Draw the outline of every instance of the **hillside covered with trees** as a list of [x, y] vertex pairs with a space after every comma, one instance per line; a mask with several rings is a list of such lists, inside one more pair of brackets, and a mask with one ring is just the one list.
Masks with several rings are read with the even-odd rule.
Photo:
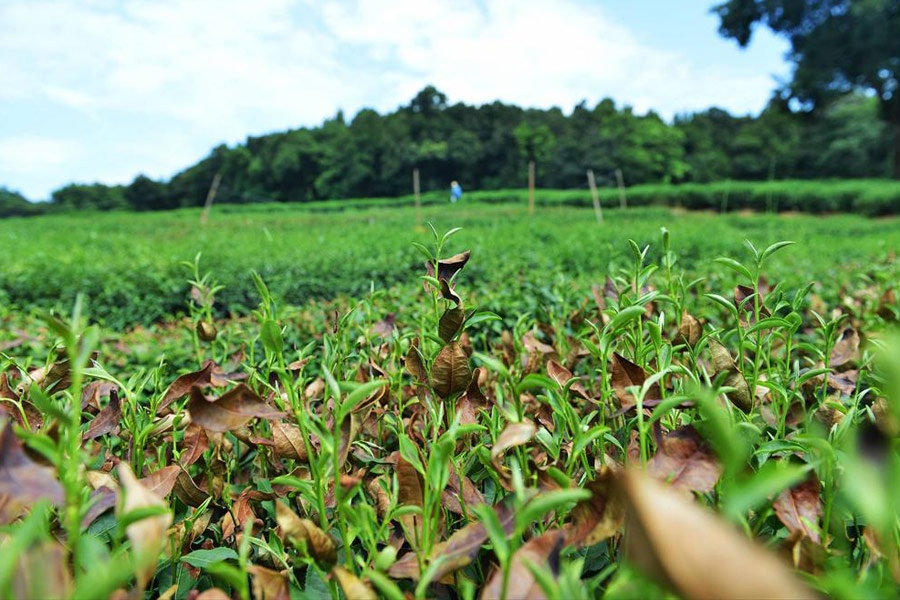
[[[652, 111], [642, 115], [607, 98], [592, 107], [583, 102], [570, 111], [529, 109], [499, 102], [478, 106], [449, 102], [445, 94], [429, 85], [399, 110], [383, 115], [366, 108], [349, 119], [341, 112], [318, 127], [296, 129], [247, 139], [243, 144], [215, 147], [208, 156], [166, 181], [156, 181], [142, 175], [126, 186], [71, 184], [55, 191], [49, 209], [118, 209], [155, 210], [202, 205], [216, 174], [221, 174], [216, 203], [292, 202], [359, 197], [387, 197], [411, 193], [411, 170], [419, 168], [423, 190], [444, 188], [455, 178], [468, 189], [498, 189], [524, 186], [528, 161], [535, 160], [539, 186], [560, 189], [586, 187], [585, 169], [593, 169], [600, 184], [614, 185], [614, 170], [621, 169], [626, 184], [704, 182], [727, 179], [744, 180], [889, 177], [891, 161], [889, 127], [879, 118], [878, 99], [861, 94], [847, 94], [820, 111], [792, 112], [785, 101], [774, 99], [759, 116], [736, 116], [715, 107], [700, 113], [677, 116], [670, 125]], [[13, 202], [9, 214], [27, 214], [21, 202]]]

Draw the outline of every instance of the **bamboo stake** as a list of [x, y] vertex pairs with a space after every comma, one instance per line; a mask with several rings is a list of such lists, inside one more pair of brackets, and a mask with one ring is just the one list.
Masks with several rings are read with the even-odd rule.
[[201, 214], [200, 223], [205, 226], [208, 220], [210, 210], [218, 190], [221, 179], [221, 172], [217, 172], [212, 182], [205, 201], [204, 208]]
[[413, 189], [415, 202], [416, 222], [417, 228], [422, 228], [422, 216], [420, 192], [419, 168], [413, 168]]
[[615, 171], [619, 193], [620, 204], [620, 208], [625, 209], [627, 208], [627, 201], [624, 184], [622, 170], [617, 168]]
[[603, 222], [602, 210], [596, 185], [594, 173], [592, 169], [588, 169], [587, 174], [588, 182], [591, 193], [593, 203], [596, 217], [598, 224]]
[[530, 215], [534, 214], [535, 198], [535, 162], [531, 159], [528, 166], [528, 200], [529, 206], [528, 210]]

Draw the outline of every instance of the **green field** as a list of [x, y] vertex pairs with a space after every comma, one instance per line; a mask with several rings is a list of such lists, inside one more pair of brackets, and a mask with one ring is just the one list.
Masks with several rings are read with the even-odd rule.
[[7, 249], [3, 271], [0, 349], [0, 597], [99, 597], [238, 598], [558, 598], [785, 597], [894, 598], [900, 579], [900, 340], [897, 336], [899, 218], [694, 212], [657, 206], [606, 211], [599, 225], [591, 208], [544, 200], [532, 216], [524, 204], [468, 198], [458, 205], [426, 203], [419, 228], [414, 208], [362, 200], [350, 211], [333, 204], [218, 206], [202, 227], [199, 212], [69, 214], [0, 221]]

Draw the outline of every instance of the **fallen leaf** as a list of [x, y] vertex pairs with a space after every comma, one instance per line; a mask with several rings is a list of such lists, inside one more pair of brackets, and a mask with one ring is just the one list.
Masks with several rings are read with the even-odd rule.
[[667, 433], [663, 438], [656, 453], [649, 461], [647, 467], [648, 474], [657, 479], [668, 482], [674, 488], [688, 493], [692, 491], [701, 492], [708, 492], [713, 490], [723, 471], [722, 467], [707, 444], [700, 436], [692, 425], [687, 425]]
[[369, 584], [365, 583], [347, 569], [341, 566], [333, 566], [331, 572], [338, 581], [345, 596], [348, 600], [378, 600], [378, 596]]
[[699, 320], [688, 313], [684, 309], [681, 322], [679, 329], [679, 337], [680, 341], [692, 347], [699, 341], [702, 335], [702, 326]]
[[848, 326], [841, 334], [838, 340], [835, 344], [830, 355], [829, 366], [833, 368], [844, 365], [857, 359], [859, 355], [860, 338], [856, 329]]
[[121, 408], [117, 390], [114, 388], [109, 391], [109, 401], [106, 407], [103, 408], [91, 422], [89, 428], [83, 439], [93, 439], [114, 431], [118, 428], [121, 417]]
[[750, 412], [753, 404], [753, 396], [750, 390], [749, 385], [737, 366], [729, 351], [717, 340], [709, 339], [709, 344], [712, 360], [712, 365], [716, 376], [727, 372], [723, 385], [734, 388], [734, 390], [726, 394], [727, 398], [736, 406], [745, 412]]
[[187, 408], [193, 422], [210, 431], [222, 433], [240, 427], [255, 417], [271, 419], [276, 419], [284, 417], [284, 413], [276, 410], [267, 404], [252, 390], [244, 384], [240, 384], [217, 399], [211, 401], [206, 398], [198, 387], [191, 388], [191, 395]]
[[418, 382], [423, 383], [427, 382], [428, 376], [423, 364], [421, 356], [418, 347], [418, 339], [414, 339], [410, 345], [404, 361], [404, 365], [406, 369]]
[[[395, 470], [398, 486], [398, 495], [397, 502], [399, 506], [415, 506], [420, 508], [424, 507], [424, 482], [422, 477], [415, 467], [401, 456], [398, 458]], [[420, 514], [405, 514], [398, 517], [408, 540], [413, 548], [418, 548], [423, 534], [422, 529], [424, 524]]]
[[438, 261], [438, 268], [437, 279], [450, 281], [458, 271], [464, 268], [470, 257], [471, 252], [467, 250], [463, 252]]
[[509, 423], [504, 429], [498, 437], [491, 451], [491, 462], [496, 472], [500, 475], [503, 482], [508, 485], [509, 474], [501, 459], [503, 455], [508, 449], [525, 444], [531, 440], [537, 432], [537, 427], [532, 421], [526, 419], [517, 423]]
[[818, 523], [823, 511], [823, 507], [820, 495], [820, 485], [818, 479], [813, 475], [802, 483], [791, 488], [783, 490], [773, 503], [773, 508], [778, 518], [792, 534], [799, 533], [808, 538], [815, 544], [819, 544], [821, 540], [818, 527]]
[[539, 600], [546, 598], [546, 594], [538, 584], [529, 566], [550, 570], [554, 578], [558, 578], [560, 567], [560, 552], [566, 539], [563, 530], [551, 530], [538, 537], [531, 539], [514, 553], [511, 561], [505, 594], [503, 588], [503, 573], [496, 568], [482, 591], [481, 600], [489, 600], [505, 598], [514, 599]]
[[205, 429], [195, 423], [191, 423], [185, 430], [184, 437], [182, 443], [183, 448], [180, 457], [180, 463], [182, 467], [186, 468], [198, 461], [209, 447], [209, 440]]
[[157, 408], [158, 411], [162, 411], [168, 407], [171, 403], [188, 394], [193, 387], [204, 387], [210, 385], [213, 371], [215, 363], [210, 360], [205, 362], [203, 366], [199, 371], [188, 373], [177, 378], [169, 387]]
[[592, 493], [591, 498], [579, 502], [571, 511], [572, 527], [567, 536], [567, 543], [580, 547], [592, 546], [618, 533], [624, 525], [625, 513], [626, 508], [620, 495], [615, 493], [615, 473], [611, 467], [603, 466], [596, 479], [587, 483], [584, 487]]
[[549, 376], [561, 386], [564, 390], [569, 381], [576, 379], [568, 389], [575, 395], [585, 400], [593, 400], [582, 382], [576, 378], [571, 371], [556, 361], [551, 359], [547, 363], [547, 371]]
[[143, 591], [155, 571], [158, 558], [168, 542], [167, 530], [172, 523], [173, 517], [166, 504], [159, 496], [138, 482], [127, 463], [122, 461], [118, 467], [119, 478], [124, 494], [124, 500], [118, 513], [120, 519], [132, 512], [144, 509], [157, 508], [166, 511], [142, 518], [129, 524], [126, 528], [126, 534], [132, 546], [133, 562], [137, 578], [138, 587]]
[[460, 330], [465, 319], [465, 312], [463, 308], [457, 306], [452, 308], [447, 308], [439, 320], [439, 336], [443, 339], [445, 343], [450, 343]]
[[277, 421], [272, 421], [271, 426], [273, 441], [275, 445], [275, 454], [282, 458], [304, 461], [308, 460], [308, 455], [306, 447], [305, 438], [299, 428], [293, 425], [287, 424]]
[[[626, 389], [632, 386], [640, 388], [646, 380], [647, 375], [643, 368], [614, 352], [611, 358], [610, 368], [611, 384], [622, 408], [633, 406], [637, 403], [633, 394]], [[661, 393], [658, 383], [654, 383], [648, 390], [644, 397], [645, 401], [661, 399]]]
[[478, 367], [473, 371], [471, 380], [465, 391], [459, 398], [456, 403], [456, 409], [461, 425], [474, 424], [478, 422], [478, 411], [487, 408], [487, 399], [480, 388], [480, 381], [486, 377], [486, 370], [482, 367]]
[[59, 543], [47, 541], [30, 547], [17, 557], [15, 570], [12, 580], [12, 598], [64, 598], [71, 597], [74, 587], [72, 576], [69, 570], [67, 552]]
[[55, 475], [54, 469], [42, 466], [31, 459], [25, 451], [23, 444], [15, 434], [10, 419], [0, 419], [0, 479], [0, 497], [7, 496], [9, 502], [16, 504], [16, 509], [9, 505], [4, 512], [8, 515], [19, 513], [18, 508], [22, 508], [43, 499], [48, 499], [59, 507], [64, 503], [65, 497], [63, 488]]
[[177, 478], [173, 490], [177, 498], [189, 506], [198, 507], [209, 498], [209, 494], [202, 490], [194, 481], [187, 471], [182, 471]]
[[178, 465], [170, 465], [154, 472], [139, 480], [140, 484], [155, 494], [160, 498], [163, 499], [171, 493], [178, 477], [183, 469]]
[[312, 521], [298, 517], [284, 502], [275, 501], [276, 515], [276, 520], [285, 540], [297, 549], [313, 559], [324, 568], [331, 567], [337, 560], [337, 553], [335, 544], [331, 537]]
[[817, 598], [816, 594], [801, 583], [791, 570], [774, 555], [751, 541], [719, 517], [637, 470], [627, 469], [617, 480], [617, 489], [624, 495], [627, 506], [625, 552], [627, 560], [657, 581], [670, 587], [682, 597], [701, 599], [775, 598]]
[[276, 571], [268, 569], [258, 565], [251, 565], [247, 569], [251, 576], [253, 592], [253, 597], [258, 600], [289, 600], [290, 596], [289, 589], [289, 580], [287, 571]]
[[466, 390], [472, 375], [468, 357], [462, 349], [458, 342], [450, 342], [439, 352], [432, 365], [431, 378], [432, 386], [437, 394], [444, 399], [452, 395]]

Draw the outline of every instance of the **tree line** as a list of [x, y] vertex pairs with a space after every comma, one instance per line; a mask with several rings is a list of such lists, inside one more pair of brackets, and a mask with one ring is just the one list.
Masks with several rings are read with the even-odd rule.
[[[296, 129], [247, 139], [245, 143], [214, 148], [208, 156], [164, 182], [140, 175], [127, 185], [71, 184], [54, 191], [49, 209], [156, 210], [203, 205], [216, 174], [221, 176], [215, 202], [246, 203], [265, 201], [296, 202], [357, 197], [390, 197], [411, 193], [411, 170], [419, 169], [422, 189], [444, 189], [455, 179], [468, 189], [524, 188], [528, 161], [535, 161], [539, 187], [566, 189], [586, 187], [585, 171], [592, 168], [600, 185], [615, 185], [615, 170], [621, 170], [626, 184], [795, 179], [889, 177], [891, 168], [889, 127], [878, 117], [878, 100], [861, 93], [847, 94], [824, 109], [808, 113], [791, 111], [787, 101], [776, 98], [757, 116], [736, 116], [717, 108], [678, 116], [669, 124], [654, 112], [640, 114], [607, 98], [591, 107], [582, 101], [568, 115], [560, 109], [527, 109], [500, 102], [476, 106], [449, 102], [445, 94], [429, 85], [406, 105], [385, 116], [366, 108], [348, 120], [341, 112], [318, 127]], [[21, 215], [32, 210], [20, 195], [5, 189], [0, 195], [0, 206]]]

